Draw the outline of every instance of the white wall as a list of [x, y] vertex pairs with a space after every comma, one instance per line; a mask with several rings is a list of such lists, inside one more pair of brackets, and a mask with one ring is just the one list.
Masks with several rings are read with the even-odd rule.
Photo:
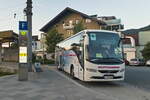
[[128, 44], [123, 46], [124, 48], [124, 54], [126, 54], [126, 58], [129, 62], [130, 59], [136, 58], [136, 53], [135, 42], [134, 38], [130, 36], [126, 36], [126, 38], [129, 38], [131, 42], [131, 44]]
[[144, 45], [148, 43], [146, 42], [150, 42], [150, 31], [141, 31], [143, 32], [139, 32], [139, 45]]
[[41, 43], [40, 41], [32, 41], [32, 51], [34, 52], [40, 50], [42, 48]]
[[126, 58], [129, 62], [130, 59], [136, 58], [136, 49], [134, 48], [124, 48], [124, 53], [126, 54]]

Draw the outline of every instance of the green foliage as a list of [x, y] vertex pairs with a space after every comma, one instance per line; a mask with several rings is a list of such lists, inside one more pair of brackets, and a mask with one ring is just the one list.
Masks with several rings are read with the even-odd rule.
[[145, 46], [143, 50], [142, 51], [142, 56], [143, 56], [145, 60], [149, 60], [150, 58], [150, 42], [148, 42]]
[[85, 29], [84, 25], [83, 25], [82, 21], [80, 22], [79, 23], [75, 25], [73, 30], [74, 34], [75, 34]]
[[44, 64], [54, 64], [56, 62], [53, 60], [44, 59]]
[[11, 48], [18, 48], [19, 46], [19, 44], [15, 42], [11, 44]]
[[52, 29], [47, 33], [46, 38], [47, 52], [48, 53], [53, 53], [55, 50], [56, 44], [61, 41], [63, 40], [63, 38], [61, 34], [59, 33], [58, 32], [55, 28], [53, 29]]
[[35, 62], [39, 62], [42, 63], [43, 62], [43, 58], [40, 56], [36, 56], [36, 58]]
[[13, 75], [17, 73], [17, 70], [14, 70], [6, 68], [0, 68], [0, 77], [3, 76], [9, 75]]
[[1, 76], [12, 75], [16, 74], [17, 73], [5, 72], [0, 72], [0, 78]]
[[38, 62], [42, 64], [54, 64], [56, 62], [54, 60], [50, 59], [50, 60], [46, 58], [45, 54], [43, 59], [41, 56], [36, 56], [33, 52], [32, 57], [32, 61], [33, 63]]

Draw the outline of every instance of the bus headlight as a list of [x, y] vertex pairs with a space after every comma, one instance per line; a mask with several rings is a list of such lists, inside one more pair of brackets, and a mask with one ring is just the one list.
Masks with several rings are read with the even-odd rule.
[[87, 71], [92, 72], [97, 72], [97, 70], [95, 69], [90, 68], [86, 68]]

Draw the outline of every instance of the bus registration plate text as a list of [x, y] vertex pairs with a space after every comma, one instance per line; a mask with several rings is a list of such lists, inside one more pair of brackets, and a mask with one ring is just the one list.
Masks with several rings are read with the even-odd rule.
[[104, 76], [104, 79], [113, 79], [113, 76]]

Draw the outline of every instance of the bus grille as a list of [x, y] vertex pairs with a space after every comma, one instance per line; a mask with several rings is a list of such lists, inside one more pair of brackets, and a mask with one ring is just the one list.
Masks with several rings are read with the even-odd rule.
[[[103, 77], [93, 76], [90, 78], [95, 79], [106, 79]], [[113, 77], [113, 79], [119, 79], [123, 77], [121, 76], [115, 76], [117, 77]]]
[[99, 70], [100, 73], [115, 73], [119, 72], [119, 70]]

